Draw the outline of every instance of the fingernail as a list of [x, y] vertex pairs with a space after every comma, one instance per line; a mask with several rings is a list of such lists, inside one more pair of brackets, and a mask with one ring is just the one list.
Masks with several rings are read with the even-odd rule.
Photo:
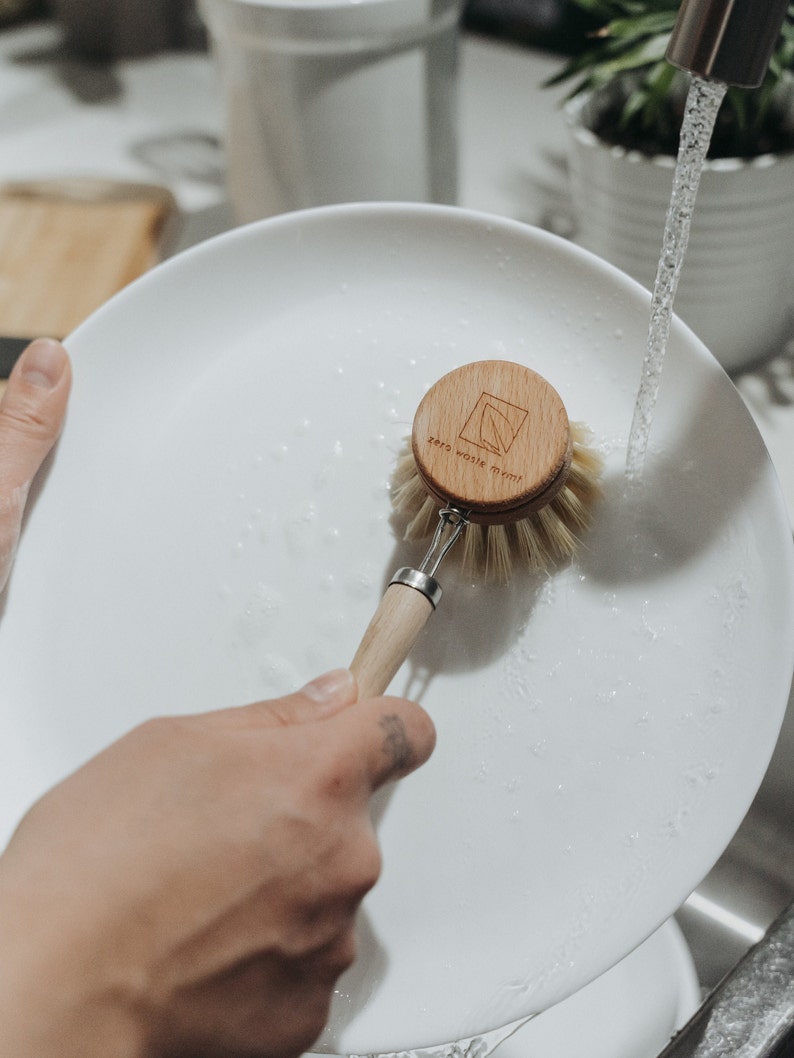
[[319, 704], [331, 704], [336, 701], [343, 698], [352, 700], [354, 694], [355, 682], [353, 675], [348, 669], [335, 669], [314, 679], [302, 689], [302, 693]]
[[21, 376], [27, 383], [43, 389], [51, 389], [55, 387], [63, 375], [67, 360], [65, 352], [60, 343], [51, 339], [35, 339], [22, 355], [20, 362], [20, 368]]

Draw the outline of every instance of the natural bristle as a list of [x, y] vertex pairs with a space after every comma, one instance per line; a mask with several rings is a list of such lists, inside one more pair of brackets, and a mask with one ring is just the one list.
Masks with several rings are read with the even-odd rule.
[[[488, 580], [508, 581], [514, 569], [542, 571], [573, 556], [592, 519], [592, 509], [600, 494], [601, 455], [589, 446], [590, 436], [587, 427], [579, 423], [571, 423], [572, 454], [570, 470], [564, 486], [547, 505], [520, 520], [502, 525], [468, 524], [460, 551], [463, 568]], [[405, 523], [404, 539], [418, 541], [431, 537], [438, 522], [439, 505], [428, 494], [418, 473], [410, 443], [406, 444], [398, 459], [392, 480], [392, 505]]]

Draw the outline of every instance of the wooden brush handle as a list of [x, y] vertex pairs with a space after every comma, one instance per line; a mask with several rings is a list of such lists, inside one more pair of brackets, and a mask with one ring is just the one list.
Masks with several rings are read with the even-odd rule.
[[433, 610], [433, 605], [421, 591], [403, 584], [393, 583], [387, 589], [364, 635], [351, 665], [351, 669], [357, 679], [359, 699], [378, 696], [384, 693], [396, 673], [409, 654]]

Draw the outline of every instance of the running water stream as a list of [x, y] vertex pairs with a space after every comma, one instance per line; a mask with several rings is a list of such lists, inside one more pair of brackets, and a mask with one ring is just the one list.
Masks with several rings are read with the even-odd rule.
[[641, 380], [628, 442], [626, 473], [629, 481], [639, 481], [642, 475], [650, 431], [670, 329], [675, 295], [687, 247], [691, 221], [701, 174], [717, 114], [727, 88], [725, 84], [694, 77], [687, 98], [669, 208], [667, 214], [659, 263], [652, 296], [650, 323]]

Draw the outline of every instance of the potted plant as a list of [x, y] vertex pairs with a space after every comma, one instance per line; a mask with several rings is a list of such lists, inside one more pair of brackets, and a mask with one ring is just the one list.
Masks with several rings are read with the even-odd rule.
[[[729, 88], [719, 113], [701, 183], [675, 308], [729, 371], [735, 371], [780, 351], [793, 332], [791, 307], [794, 300], [794, 7], [791, 3], [763, 84], [754, 90]], [[655, 278], [689, 78], [666, 61], [665, 52], [677, 14], [678, 0], [575, 0], [602, 23], [580, 54], [569, 60], [548, 84], [573, 83], [564, 108], [570, 136], [571, 188], [578, 225], [576, 239], [650, 288]]]

